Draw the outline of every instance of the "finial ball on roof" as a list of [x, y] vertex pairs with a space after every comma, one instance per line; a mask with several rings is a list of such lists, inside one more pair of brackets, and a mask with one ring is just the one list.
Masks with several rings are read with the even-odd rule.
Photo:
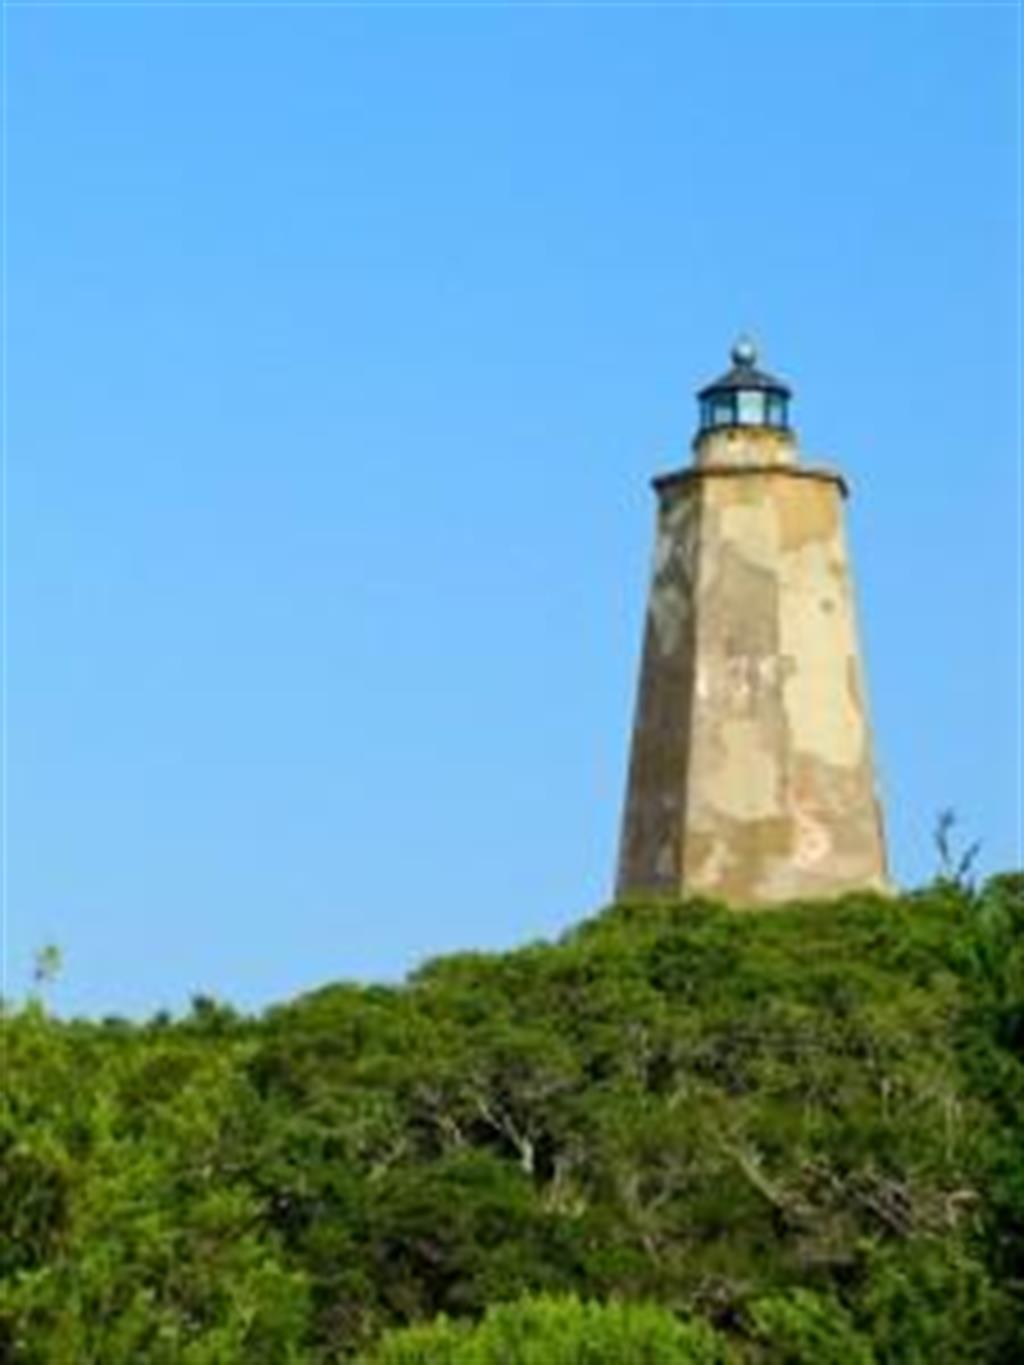
[[753, 367], [757, 360], [757, 349], [752, 339], [745, 335], [738, 338], [731, 351], [731, 359], [735, 365], [745, 367]]

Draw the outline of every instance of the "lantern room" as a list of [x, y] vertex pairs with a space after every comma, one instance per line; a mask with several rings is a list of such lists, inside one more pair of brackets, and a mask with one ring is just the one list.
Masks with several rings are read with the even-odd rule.
[[737, 341], [731, 352], [732, 369], [699, 392], [701, 432], [733, 427], [757, 427], [789, 431], [788, 409], [791, 392], [786, 384], [757, 368], [758, 353], [752, 341], [744, 337]]

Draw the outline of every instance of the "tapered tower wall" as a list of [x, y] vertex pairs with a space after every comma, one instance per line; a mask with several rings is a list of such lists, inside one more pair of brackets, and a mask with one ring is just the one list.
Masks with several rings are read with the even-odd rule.
[[844, 484], [836, 473], [800, 467], [791, 433], [736, 430], [711, 434], [698, 441], [696, 466], [654, 482], [659, 496], [658, 524], [616, 891], [629, 893], [704, 894], [743, 908], [888, 884], [843, 519]]

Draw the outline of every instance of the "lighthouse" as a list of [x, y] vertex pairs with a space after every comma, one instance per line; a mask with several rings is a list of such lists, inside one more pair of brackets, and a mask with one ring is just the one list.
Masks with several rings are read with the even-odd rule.
[[826, 898], [857, 889], [887, 890], [886, 857], [843, 516], [847, 487], [839, 472], [804, 463], [790, 421], [791, 389], [760, 367], [754, 343], [742, 338], [733, 348], [729, 370], [698, 393], [699, 417], [690, 466], [655, 478], [657, 527], [617, 875], [617, 895], [709, 896], [739, 908], [755, 908], [792, 900]]

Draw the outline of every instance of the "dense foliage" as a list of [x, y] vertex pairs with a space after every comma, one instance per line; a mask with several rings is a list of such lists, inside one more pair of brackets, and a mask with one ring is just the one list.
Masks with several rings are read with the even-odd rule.
[[6, 1013], [4, 1106], [0, 1127], [0, 1357], [32, 1365], [272, 1365], [363, 1359], [376, 1365], [534, 1365], [534, 1361], [773, 1362], [934, 1365], [1024, 1359], [1024, 878], [1006, 875], [976, 891], [950, 880], [892, 902], [869, 897], [749, 915], [698, 904], [622, 904], [556, 943], [500, 955], [464, 954], [427, 964], [400, 988], [333, 985], [252, 1020], [204, 998], [181, 1020], [60, 1022], [35, 1001]]
[[442, 1317], [425, 1326], [416, 1326], [390, 1333], [366, 1361], [364, 1365], [624, 1365], [725, 1365], [727, 1345], [705, 1322], [685, 1323], [666, 1309], [650, 1305], [581, 1303], [573, 1298], [539, 1298], [490, 1308], [480, 1323]]

